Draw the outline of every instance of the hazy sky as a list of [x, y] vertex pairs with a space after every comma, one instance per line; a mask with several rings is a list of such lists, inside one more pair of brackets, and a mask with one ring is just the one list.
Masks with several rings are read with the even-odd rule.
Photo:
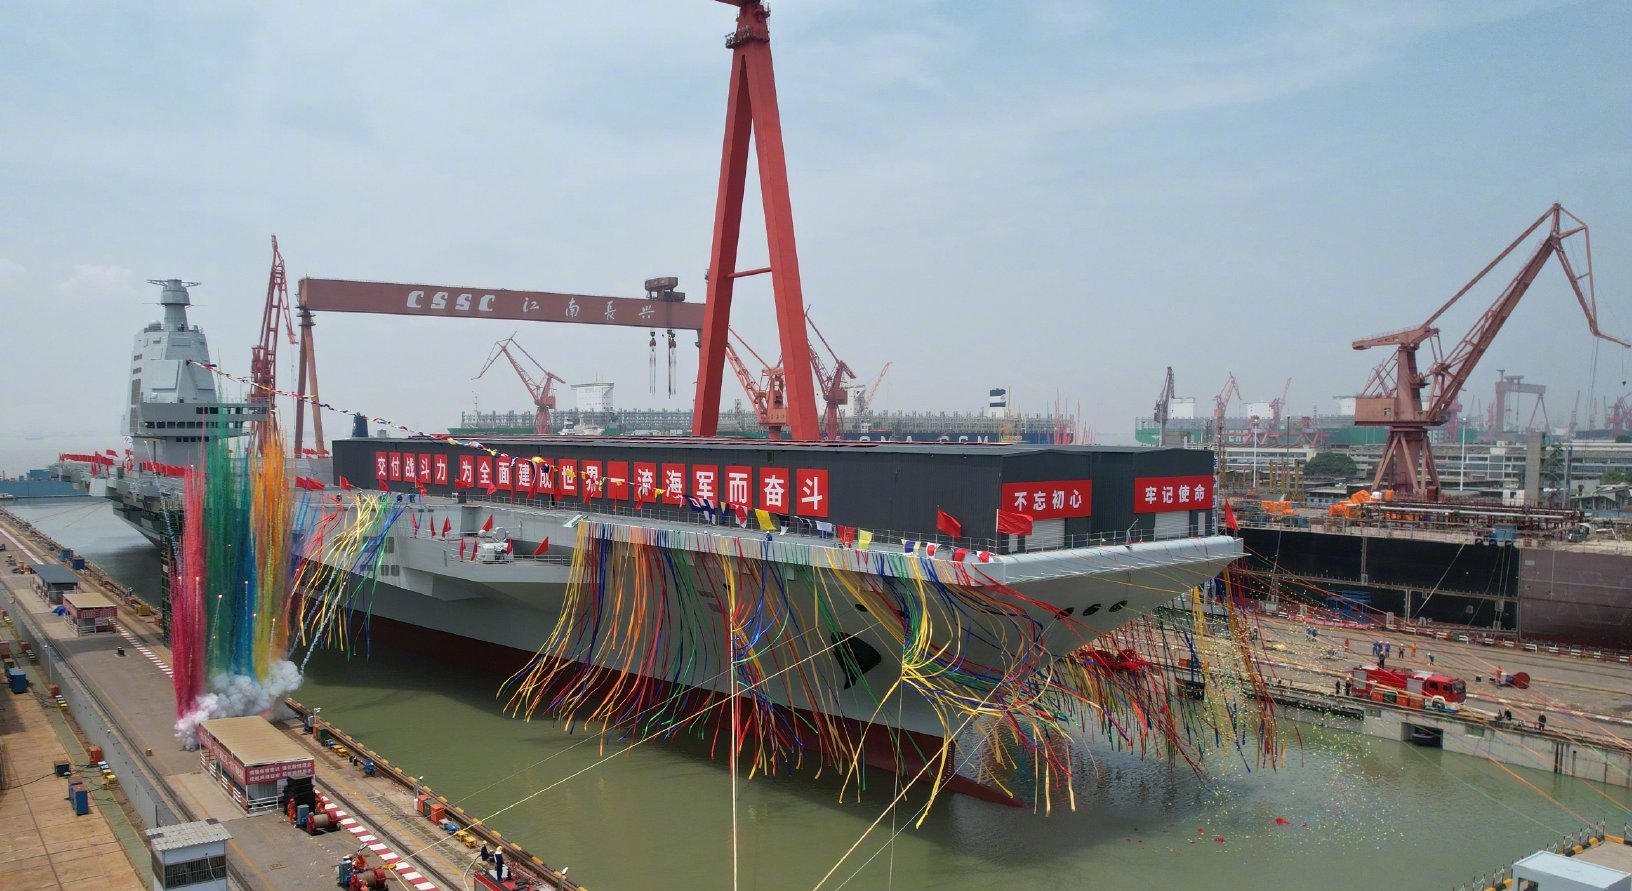
[[[1361, 387], [1381, 354], [1352, 352], [1351, 339], [1418, 323], [1556, 200], [1590, 223], [1603, 326], [1632, 336], [1632, 3], [1608, 2], [1098, 3], [781, 0], [770, 20], [806, 299], [835, 349], [868, 381], [892, 359], [877, 405], [888, 409], [978, 410], [989, 386], [1010, 385], [1022, 410], [1078, 401], [1101, 442], [1127, 442], [1172, 364], [1180, 391], [1206, 406], [1233, 370], [1247, 399], [1269, 401], [1291, 375], [1290, 412], [1305, 414]], [[159, 314], [148, 278], [198, 279], [193, 315], [225, 368], [246, 373], [265, 290], [271, 233], [278, 234], [292, 275], [639, 296], [644, 278], [673, 273], [701, 300], [716, 190], [733, 10], [709, 0], [627, 0], [615, 3], [6, 4], [0, 11], [0, 306], [5, 307], [0, 411], [9, 432], [104, 433], [115, 447], [133, 334]], [[567, 381], [614, 380], [619, 406], [688, 406], [697, 351], [682, 348], [678, 397], [648, 393], [645, 331], [330, 314], [317, 322], [324, 399], [430, 430], [447, 429], [461, 410], [527, 407], [521, 384], [501, 369], [472, 382], [493, 341], [511, 334]], [[1499, 368], [1548, 385], [1553, 419], [1565, 422], [1580, 390], [1584, 424], [1593, 348], [1562, 273], [1550, 265], [1472, 377], [1483, 405]], [[768, 279], [740, 283], [733, 322], [755, 345], [774, 351]], [[1612, 400], [1632, 387], [1632, 355], [1607, 343], [1598, 358], [1597, 393]], [[1513, 265], [1444, 321], [1448, 349], [1505, 284]], [[756, 190], [740, 266], [765, 261]]]

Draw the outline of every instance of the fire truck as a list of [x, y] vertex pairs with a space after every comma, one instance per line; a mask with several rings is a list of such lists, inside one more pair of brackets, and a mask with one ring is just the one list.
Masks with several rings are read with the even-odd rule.
[[1454, 708], [1466, 702], [1466, 685], [1461, 679], [1427, 671], [1415, 671], [1380, 668], [1375, 665], [1361, 665], [1352, 671], [1353, 695], [1368, 699], [1419, 708]]

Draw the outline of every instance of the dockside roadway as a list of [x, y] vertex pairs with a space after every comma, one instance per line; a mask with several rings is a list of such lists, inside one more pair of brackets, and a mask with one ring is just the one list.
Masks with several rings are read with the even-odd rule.
[[[76, 770], [85, 771], [88, 746], [100, 746], [118, 785], [119, 808], [110, 789], [92, 812], [100, 817], [51, 818], [37, 845], [29, 842], [18, 801], [30, 809], [66, 790], [65, 780], [50, 779], [0, 793], [0, 827], [8, 830], [0, 851], [0, 887], [11, 891], [84, 886], [84, 875], [40, 869], [39, 856], [56, 857], [77, 845], [96, 844], [103, 860], [119, 847], [109, 845], [113, 838], [122, 839], [128, 873], [110, 869], [98, 888], [152, 887], [151, 865], [140, 832], [155, 825], [215, 818], [231, 833], [227, 857], [234, 886], [252, 891], [335, 887], [337, 862], [362, 850], [395, 867], [392, 886], [422, 891], [449, 891], [468, 887], [474, 855], [415, 813], [412, 793], [380, 777], [366, 777], [346, 759], [318, 756], [316, 781], [342, 810], [341, 831], [312, 836], [296, 829], [277, 811], [248, 816], [201, 769], [198, 752], [184, 750], [177, 741], [170, 657], [153, 622], [121, 602], [118, 633], [79, 634], [32, 590], [32, 576], [15, 574], [0, 571], [0, 605], [8, 610], [13, 624], [0, 626], [0, 639], [11, 640], [14, 654], [26, 640], [38, 657], [37, 666], [22, 658], [35, 692], [43, 695], [51, 684], [59, 684], [80, 736], [63, 747]], [[37, 727], [5, 737], [8, 784], [51, 774], [58, 753], [38, 743]], [[0, 513], [0, 539], [19, 562], [50, 562], [55, 545]], [[289, 721], [285, 729], [298, 735], [298, 721]], [[28, 791], [49, 786], [49, 796]], [[68, 801], [60, 801], [61, 813], [70, 813]]]
[[[132, 861], [142, 855], [141, 843], [103, 777], [96, 771], [84, 772], [85, 751], [26, 657], [16, 660], [25, 672], [34, 671], [36, 681], [25, 695], [0, 692], [0, 887], [13, 891], [92, 885], [103, 891], [137, 891], [150, 885], [139, 879]], [[77, 813], [66, 791], [71, 779], [58, 774], [54, 766], [66, 760], [88, 781], [87, 813]], [[6, 627], [0, 627], [0, 641], [17, 642]]]
[[[1391, 630], [1306, 625], [1295, 618], [1266, 616], [1259, 623], [1265, 649], [1260, 658], [1274, 699], [1288, 708], [1281, 713], [1288, 718], [1407, 743], [1422, 734], [1436, 748], [1504, 763], [1632, 789], [1632, 668], [1615, 657], [1598, 659], [1503, 647], [1416, 633], [1414, 628]], [[1373, 641], [1388, 642], [1391, 654], [1386, 666], [1410, 672], [1428, 670], [1464, 679], [1469, 702], [1456, 714], [1377, 702], [1343, 693], [1342, 683], [1358, 665], [1376, 663], [1370, 652]], [[1496, 685], [1492, 678], [1523, 672], [1531, 677], [1528, 689]]]

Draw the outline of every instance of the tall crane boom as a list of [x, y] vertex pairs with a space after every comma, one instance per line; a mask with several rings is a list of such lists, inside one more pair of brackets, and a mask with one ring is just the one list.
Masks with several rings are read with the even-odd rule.
[[835, 363], [830, 375], [826, 369], [820, 355], [813, 344], [810, 349], [811, 365], [821, 389], [821, 395], [825, 405], [820, 427], [823, 441], [836, 441], [842, 438], [842, 420], [839, 409], [849, 402], [850, 394], [846, 384], [855, 379], [855, 374], [845, 361], [838, 357], [806, 309], [806, 321]]
[[856, 395], [856, 414], [866, 414], [871, 411], [877, 393], [889, 369], [893, 365], [893, 361], [887, 361], [871, 385], [864, 390], [858, 388]]
[[1231, 399], [1239, 394], [1237, 380], [1231, 371], [1223, 390], [1215, 397], [1214, 420], [1214, 436], [1221, 442], [1225, 436], [1225, 424], [1228, 405]]
[[1293, 378], [1289, 376], [1286, 381], [1282, 394], [1270, 403], [1271, 411], [1270, 440], [1275, 442], [1279, 440], [1285, 405]]
[[1153, 417], [1158, 429], [1158, 435], [1157, 446], [1162, 446], [1166, 444], [1165, 433], [1170, 414], [1170, 404], [1174, 396], [1174, 375], [1172, 367], [1168, 365], [1163, 386], [1154, 406]]
[[[563, 379], [548, 371], [518, 344], [513, 336], [497, 342], [480, 372], [473, 379], [481, 378], [492, 366], [501, 354], [507, 359], [528, 390], [536, 408], [534, 433], [546, 435], [551, 433], [550, 413], [556, 406], [556, 398], [552, 390], [555, 383], [566, 383]], [[543, 376], [537, 380], [521, 363], [515, 354], [517, 352], [528, 359]]]
[[[1356, 399], [1355, 425], [1389, 427], [1388, 439], [1374, 481], [1374, 488], [1390, 487], [1396, 492], [1437, 501], [1439, 493], [1438, 476], [1428, 439], [1428, 428], [1445, 424], [1453, 404], [1472, 371], [1547, 262], [1556, 255], [1586, 316], [1592, 335], [1628, 347], [1628, 343], [1602, 332], [1598, 326], [1587, 224], [1555, 203], [1470, 281], [1421, 324], [1411, 328], [1354, 341], [1353, 349], [1394, 346], [1394, 353], [1375, 368], [1365, 388]], [[1519, 272], [1451, 352], [1441, 358], [1437, 320], [1494, 268], [1545, 224], [1546, 235]], [[1587, 268], [1578, 276], [1565, 248], [1565, 240], [1580, 234]], [[1417, 351], [1424, 342], [1429, 344], [1435, 361], [1425, 370], [1419, 370]]]
[[253, 349], [250, 368], [253, 385], [245, 401], [264, 410], [264, 420], [258, 424], [258, 439], [273, 421], [273, 395], [276, 385], [276, 361], [280, 320], [291, 345], [297, 344], [291, 315], [285, 266], [276, 236], [271, 236], [272, 258], [259, 342]]
[[726, 345], [725, 357], [749, 398], [760, 426], [767, 431], [768, 439], [780, 440], [789, 424], [787, 398], [783, 368], [780, 362], [773, 367], [731, 328], [728, 333], [761, 364], [764, 383], [760, 384], [742, 361], [734, 346], [728, 341]]

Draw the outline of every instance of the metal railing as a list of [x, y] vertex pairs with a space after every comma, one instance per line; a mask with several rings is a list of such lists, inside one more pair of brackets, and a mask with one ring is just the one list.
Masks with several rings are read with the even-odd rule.
[[[534, 855], [505, 838], [478, 818], [474, 818], [448, 798], [436, 792], [419, 777], [413, 776], [325, 719], [317, 718], [312, 710], [297, 700], [286, 698], [283, 702], [300, 717], [314, 716], [312, 735], [327, 751], [330, 747], [321, 741], [326, 737], [342, 746], [350, 753], [372, 759], [377, 775], [417, 794], [425, 794], [446, 807], [445, 819], [459, 828], [435, 838], [437, 844], [451, 847], [456, 841], [473, 848], [478, 840], [493, 849], [505, 851], [510, 870], [520, 878], [533, 882], [542, 891], [582, 891], [578, 885]], [[421, 827], [434, 825], [406, 819], [405, 824], [415, 827], [416, 835]], [[331, 794], [341, 795], [339, 788], [331, 788]]]
[[[1563, 836], [1553, 843], [1539, 850], [1571, 858], [1585, 849], [1607, 842], [1605, 823], [1599, 822]], [[1471, 881], [1457, 884], [1453, 891], [1492, 891], [1513, 886], [1513, 868], [1511, 864], [1500, 866], [1489, 874], [1474, 876]], [[1624, 826], [1622, 838], [1628, 838], [1627, 833], [1632, 833], [1632, 825]]]

